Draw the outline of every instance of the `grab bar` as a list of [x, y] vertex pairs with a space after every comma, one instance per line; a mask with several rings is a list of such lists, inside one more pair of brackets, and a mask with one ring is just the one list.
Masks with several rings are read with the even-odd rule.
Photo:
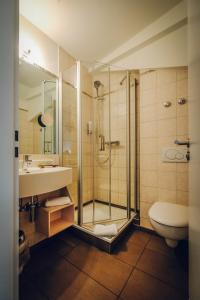
[[120, 145], [120, 141], [108, 141], [104, 143], [107, 145], [112, 145], [119, 146]]
[[185, 141], [182, 141], [176, 140], [173, 142], [177, 145], [185, 145], [189, 148], [190, 147], [190, 143], [189, 140]]

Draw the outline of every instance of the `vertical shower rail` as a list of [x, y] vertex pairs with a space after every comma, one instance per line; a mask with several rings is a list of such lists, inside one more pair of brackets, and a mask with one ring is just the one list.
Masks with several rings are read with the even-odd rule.
[[77, 136], [78, 160], [78, 182], [77, 180], [78, 189], [77, 194], [78, 192], [78, 225], [82, 226], [83, 222], [83, 205], [82, 201], [83, 197], [82, 184], [82, 110], [81, 91], [81, 62], [79, 61], [77, 61]]

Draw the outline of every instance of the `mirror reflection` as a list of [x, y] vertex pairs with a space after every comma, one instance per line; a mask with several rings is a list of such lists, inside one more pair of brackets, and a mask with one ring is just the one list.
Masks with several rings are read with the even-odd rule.
[[19, 150], [20, 154], [54, 154], [58, 153], [58, 136], [57, 132], [58, 128], [58, 107], [57, 78], [48, 72], [34, 65], [32, 65], [20, 59], [19, 66]]

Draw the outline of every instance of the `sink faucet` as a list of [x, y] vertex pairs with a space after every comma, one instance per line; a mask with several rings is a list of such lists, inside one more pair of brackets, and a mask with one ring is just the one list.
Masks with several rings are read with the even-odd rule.
[[27, 170], [28, 167], [32, 161], [31, 159], [30, 161], [30, 157], [29, 159], [30, 155], [27, 155], [27, 154], [23, 156], [23, 169], [26, 170]]

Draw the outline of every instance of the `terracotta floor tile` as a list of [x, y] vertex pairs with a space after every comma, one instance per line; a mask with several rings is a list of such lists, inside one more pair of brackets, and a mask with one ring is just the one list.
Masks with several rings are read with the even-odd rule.
[[135, 269], [129, 279], [120, 297], [120, 299], [129, 300], [163, 300], [187, 300], [187, 298], [175, 289], [155, 278], [147, 274], [136, 269]]
[[164, 239], [164, 238], [158, 236], [152, 235], [151, 238], [146, 247], [147, 248], [154, 251], [157, 251], [163, 254], [173, 257], [175, 256], [175, 252], [173, 248], [168, 247]]
[[118, 295], [121, 291], [132, 270], [132, 267], [118, 260], [110, 255], [106, 253], [96, 249], [96, 248], [85, 245], [80, 245], [82, 246], [77, 247], [68, 254], [67, 259], [79, 268], [88, 274], [94, 279], [105, 287], [112, 291], [114, 294]]
[[133, 266], [135, 266], [138, 260], [144, 249], [144, 247], [138, 244], [133, 242], [129, 243], [128, 241], [124, 241], [122, 245], [118, 246], [114, 251], [112, 255], [116, 258], [120, 259], [120, 260]]
[[99, 284], [91, 278], [81, 272], [79, 272], [75, 279], [67, 286], [64, 292], [61, 296], [56, 299], [61, 300], [67, 300], [65, 299], [74, 300], [112, 300], [117, 299], [117, 297], [105, 288]]
[[36, 274], [41, 272], [44, 269], [50, 265], [52, 265], [56, 264], [57, 260], [60, 258], [58, 254], [51, 251], [49, 251], [48, 247], [44, 247], [44, 248], [38, 250], [31, 254], [31, 258], [27, 264], [24, 269], [23, 274], [24, 275], [31, 278]]
[[53, 300], [61, 299], [78, 300], [92, 299], [99, 300], [103, 299], [108, 300], [112, 300], [117, 298], [112, 293], [100, 285], [92, 279], [80, 271], [64, 259], [60, 258], [57, 263], [48, 267], [41, 272], [34, 278], [34, 282], [38, 289], [47, 295], [48, 299]]
[[151, 234], [138, 230], [135, 230], [128, 238], [129, 243], [133, 243], [132, 242], [138, 245], [145, 247], [146, 245], [149, 241], [151, 237]]
[[188, 291], [187, 290], [188, 282], [187, 274], [179, 264], [177, 259], [162, 254], [158, 252], [147, 249], [145, 249], [137, 264], [137, 268], [152, 275], [177, 288]]
[[19, 300], [48, 300], [48, 298], [44, 295], [41, 294], [33, 284], [29, 281], [22, 278], [20, 278], [19, 281]]
[[81, 244], [81, 239], [80, 239], [71, 233], [67, 231], [62, 232], [60, 235], [59, 233], [59, 238], [69, 245], [73, 247], [77, 246], [80, 242]]
[[67, 243], [63, 240], [58, 238], [54, 240], [49, 244], [48, 249], [48, 251], [50, 251], [58, 254], [62, 256], [63, 256], [69, 253], [74, 247], [68, 243]]

